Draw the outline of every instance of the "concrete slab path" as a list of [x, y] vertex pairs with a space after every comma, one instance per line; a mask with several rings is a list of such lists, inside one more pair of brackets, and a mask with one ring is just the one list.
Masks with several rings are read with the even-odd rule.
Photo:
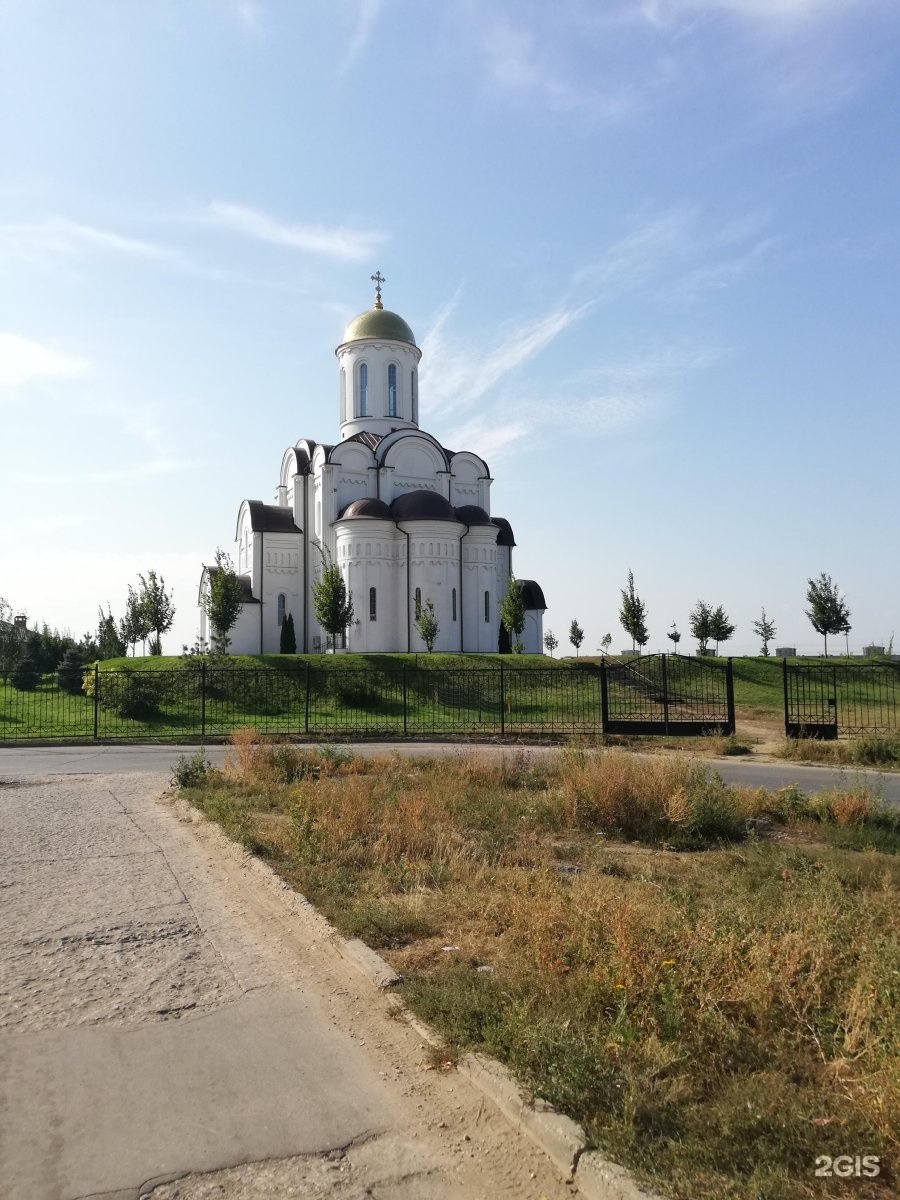
[[0, 786], [0, 1196], [14, 1200], [250, 1199], [260, 1197], [434, 1198], [438, 1200], [559, 1200], [572, 1194], [538, 1152], [509, 1126], [463, 1077], [434, 1068], [414, 1031], [392, 1017], [386, 999], [338, 955], [321, 919], [255, 870], [215, 827], [189, 819], [164, 792], [166, 776], [145, 774], [6, 778]]

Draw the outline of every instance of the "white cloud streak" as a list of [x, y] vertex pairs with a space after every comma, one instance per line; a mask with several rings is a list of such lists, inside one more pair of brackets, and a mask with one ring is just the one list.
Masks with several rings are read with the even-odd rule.
[[52, 347], [13, 333], [1, 332], [0, 337], [0, 388], [17, 388], [39, 381], [63, 378], [74, 378], [85, 374], [90, 368], [86, 360], [64, 353]]
[[72, 258], [91, 252], [107, 252], [150, 261], [182, 265], [184, 261], [178, 252], [162, 245], [73, 221], [60, 216], [53, 216], [37, 222], [0, 224], [0, 251], [26, 258], [45, 258], [49, 256]]
[[496, 347], [488, 352], [465, 349], [452, 342], [445, 331], [459, 299], [459, 295], [443, 308], [423, 339], [423, 388], [427, 388], [430, 400], [445, 410], [469, 408], [500, 383], [504, 378], [535, 357], [565, 331], [582, 319], [591, 307], [591, 303], [559, 307], [541, 316], [524, 322], [512, 332], [499, 335]]
[[354, 23], [354, 33], [347, 50], [339, 66], [339, 74], [345, 75], [364, 53], [381, 12], [382, 6], [382, 0], [359, 0], [356, 17]]
[[387, 241], [387, 235], [378, 231], [307, 224], [287, 224], [259, 210], [243, 205], [224, 202], [213, 202], [206, 210], [204, 219], [210, 225], [244, 235], [253, 239], [299, 251], [346, 262], [359, 262], [371, 257], [373, 253]]

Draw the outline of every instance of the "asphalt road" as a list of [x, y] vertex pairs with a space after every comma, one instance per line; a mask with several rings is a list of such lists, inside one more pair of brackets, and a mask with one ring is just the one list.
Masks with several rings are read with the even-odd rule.
[[[191, 746], [129, 745], [66, 747], [0, 747], [0, 778], [78, 774], [111, 774], [138, 772], [167, 773], [181, 756], [194, 754], [201, 747]], [[818, 765], [801, 765], [788, 762], [758, 761], [749, 757], [708, 760], [727, 782], [745, 786], [775, 789], [794, 784], [806, 792], [823, 791], [845, 786], [849, 783], [864, 782], [885, 802], [900, 807], [900, 774], [850, 768], [838, 770]], [[527, 747], [437, 742], [352, 743], [341, 747], [363, 755], [397, 754], [413, 757], [429, 757], [472, 752], [492, 756], [515, 753], [521, 750], [531, 755], [545, 756], [557, 753], [557, 747], [535, 746]], [[213, 765], [220, 765], [228, 748], [221, 746], [206, 747], [205, 753]]]

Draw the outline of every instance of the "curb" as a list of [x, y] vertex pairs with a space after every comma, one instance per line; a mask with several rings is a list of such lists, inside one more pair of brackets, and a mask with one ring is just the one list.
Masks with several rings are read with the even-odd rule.
[[[603, 1158], [597, 1151], [586, 1151], [586, 1136], [581, 1126], [538, 1097], [532, 1101], [506, 1066], [488, 1056], [470, 1052], [459, 1061], [456, 1068], [488, 1098], [516, 1129], [524, 1133], [553, 1163], [566, 1181], [572, 1182], [585, 1200], [663, 1200], [657, 1194], [641, 1187], [624, 1168]], [[219, 826], [175, 794], [175, 812], [193, 823], [204, 823], [217, 831], [224, 845], [239, 855], [244, 865], [280, 894], [289, 909], [315, 925], [317, 932], [334, 946], [338, 953], [364, 975], [378, 990], [387, 993], [388, 1007], [417, 1033], [424, 1043], [436, 1048], [444, 1046], [443, 1040], [405, 1006], [400, 997], [387, 991], [401, 981], [401, 977], [383, 958], [359, 939], [345, 939], [327, 919], [306, 898], [288, 885], [268, 864], [227, 837]]]

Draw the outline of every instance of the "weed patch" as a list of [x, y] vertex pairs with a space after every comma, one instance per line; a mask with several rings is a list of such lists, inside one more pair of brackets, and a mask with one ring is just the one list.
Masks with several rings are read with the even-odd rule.
[[[591, 1142], [677, 1200], [806, 1200], [817, 1195], [887, 1198], [895, 1182], [889, 1170], [900, 1143], [900, 952], [898, 948], [900, 865], [895, 855], [900, 819], [866, 793], [849, 788], [817, 798], [793, 788], [774, 793], [728, 788], [714, 772], [682, 759], [635, 759], [615, 751], [571, 750], [544, 764], [513, 754], [497, 766], [463, 755], [437, 762], [315, 754], [238, 737], [225, 773], [206, 772], [189, 797], [244, 844], [256, 847], [344, 932], [381, 949], [403, 976], [406, 1003], [441, 1032], [450, 1057], [475, 1047], [508, 1063], [526, 1085], [584, 1124]], [[877, 1180], [825, 1181], [817, 1192], [816, 1157], [876, 1154], [885, 1166]]]

